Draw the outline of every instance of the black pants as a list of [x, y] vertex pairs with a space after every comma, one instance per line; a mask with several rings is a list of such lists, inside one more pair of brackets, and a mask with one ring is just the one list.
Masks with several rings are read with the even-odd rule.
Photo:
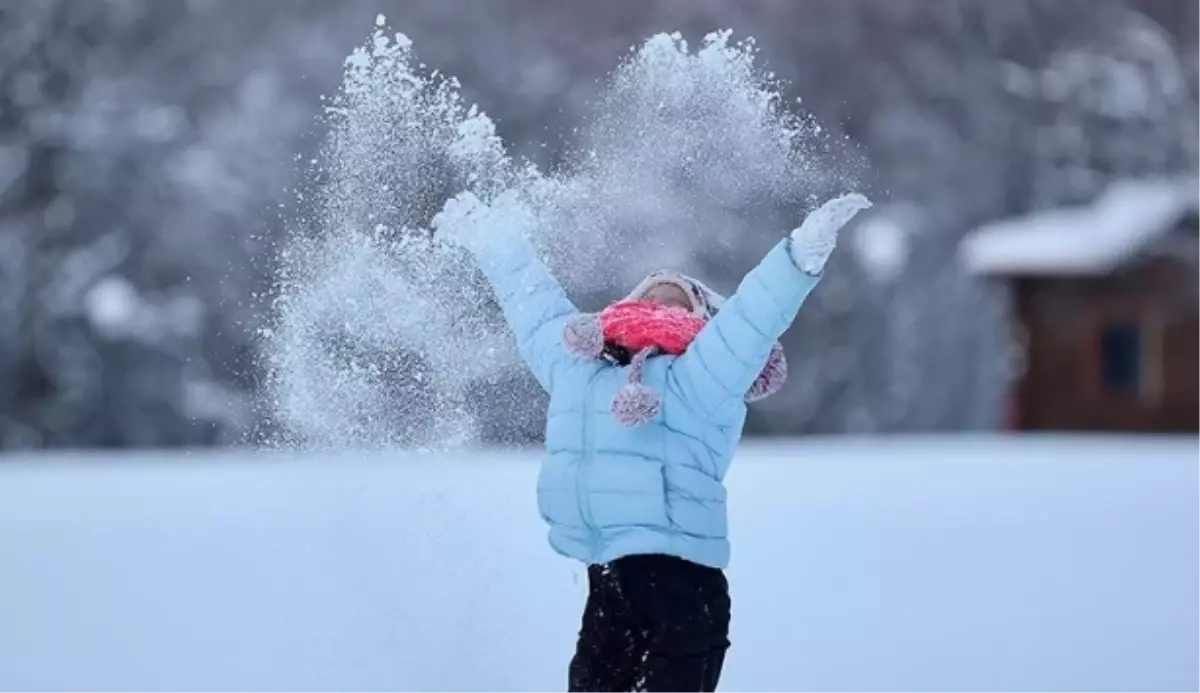
[[722, 571], [665, 555], [626, 556], [609, 564], [588, 567], [589, 592], [576, 652], [569, 668], [569, 691], [715, 691], [729, 642], [730, 601], [727, 581]]

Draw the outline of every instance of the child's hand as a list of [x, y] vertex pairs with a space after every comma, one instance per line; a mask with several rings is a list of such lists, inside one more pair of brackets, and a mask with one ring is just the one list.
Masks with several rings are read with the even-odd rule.
[[858, 212], [870, 208], [873, 204], [864, 196], [857, 193], [850, 193], [826, 202], [807, 216], [801, 226], [791, 232], [792, 243], [790, 249], [793, 260], [799, 269], [811, 275], [817, 275], [821, 273], [828, 258], [836, 246], [838, 233]]
[[437, 241], [463, 247], [473, 253], [487, 252], [515, 240], [524, 237], [535, 221], [532, 211], [515, 193], [507, 192], [500, 195], [489, 204], [470, 191], [464, 191], [446, 202], [442, 210], [434, 217], [432, 224]]
[[470, 249], [478, 245], [483, 232], [483, 222], [489, 207], [473, 192], [465, 191], [452, 198], [447, 200], [442, 209], [431, 221], [437, 241]]

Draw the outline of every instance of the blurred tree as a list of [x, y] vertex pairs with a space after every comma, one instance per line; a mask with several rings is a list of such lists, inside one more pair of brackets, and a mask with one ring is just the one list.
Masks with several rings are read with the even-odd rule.
[[0, 439], [3, 445], [164, 445], [231, 441], [248, 422], [247, 391], [253, 380], [252, 316], [261, 309], [253, 295], [268, 264], [255, 265], [269, 247], [261, 234], [263, 212], [291, 178], [295, 133], [307, 124], [312, 105], [295, 99], [285, 70], [303, 66], [304, 58], [279, 51], [313, 28], [275, 27], [262, 37], [266, 16], [245, 5], [177, 0], [115, 0], [103, 3], [47, 0], [0, 5], [0, 251]]
[[1132, 8], [1110, 12], [1091, 34], [1057, 48], [1044, 62], [1028, 69], [1012, 66], [1007, 83], [1011, 91], [1032, 102], [1035, 113], [1032, 176], [1035, 206], [1041, 207], [1084, 202], [1096, 197], [1111, 181], [1126, 177], [1139, 177], [1195, 171], [1197, 154], [1197, 107], [1184, 61], [1168, 30]]
[[[1194, 168], [1197, 154], [1197, 4], [1170, 0], [792, 0], [599, 3], [366, 0], [251, 3], [226, 0], [40, 0], [0, 3], [0, 446], [174, 444], [232, 440], [257, 417], [250, 407], [257, 384], [254, 331], [272, 278], [272, 240], [281, 228], [272, 208], [312, 147], [308, 129], [320, 94], [334, 90], [344, 56], [365, 38], [378, 11], [413, 38], [422, 61], [462, 80], [465, 96], [489, 112], [514, 150], [547, 165], [559, 162], [604, 78], [629, 48], [654, 32], [680, 30], [691, 39], [723, 26], [756, 38], [764, 59], [835, 139], [849, 135], [870, 160], [859, 182], [882, 203], [842, 243], [829, 278], [788, 338], [796, 382], [755, 410], [753, 431], [929, 430], [989, 427], [1000, 423], [1008, 355], [1004, 295], [962, 274], [953, 256], [961, 235], [982, 221], [1088, 197], [1113, 178]], [[751, 230], [732, 243], [714, 243], [711, 232], [670, 238], [691, 269], [726, 291], [803, 211], [732, 209], [730, 219]], [[575, 294], [597, 302], [627, 289], [616, 274], [563, 276]], [[534, 430], [529, 405], [478, 408], [491, 416], [489, 431]], [[812, 188], [816, 198], [834, 192], [824, 181]]]

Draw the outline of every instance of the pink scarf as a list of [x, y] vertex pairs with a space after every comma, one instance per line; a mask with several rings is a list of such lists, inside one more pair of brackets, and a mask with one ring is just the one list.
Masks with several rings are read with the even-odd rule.
[[[582, 314], [567, 324], [564, 331], [564, 342], [568, 349], [581, 356], [600, 359], [604, 357], [606, 346], [616, 346], [631, 353], [629, 381], [618, 393], [612, 405], [613, 413], [620, 422], [628, 426], [641, 426], [656, 417], [662, 408], [659, 394], [641, 382], [646, 359], [659, 354], [682, 355], [707, 324], [706, 320], [685, 309], [642, 300], [625, 300], [612, 305], [597, 314]], [[767, 362], [746, 395], [746, 402], [753, 402], [771, 395], [781, 387], [787, 376], [787, 365], [781, 345], [777, 341], [771, 349]]]
[[627, 300], [611, 305], [598, 314], [605, 341], [627, 349], [632, 353], [655, 347], [665, 354], [682, 355], [708, 322], [685, 309], [649, 301]]

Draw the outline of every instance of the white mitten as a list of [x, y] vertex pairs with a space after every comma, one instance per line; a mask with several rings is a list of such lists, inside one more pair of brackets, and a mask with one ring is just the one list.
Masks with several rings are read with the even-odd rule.
[[486, 253], [525, 238], [535, 221], [532, 210], [512, 191], [500, 194], [490, 205], [470, 191], [465, 191], [447, 201], [442, 209], [434, 218], [432, 222], [436, 240], [463, 247], [475, 254]]
[[857, 193], [850, 193], [826, 202], [807, 216], [800, 226], [792, 231], [790, 250], [793, 261], [800, 270], [811, 275], [817, 275], [822, 272], [825, 264], [836, 245], [839, 232], [858, 212], [870, 208], [873, 204], [864, 196]]
[[441, 211], [434, 216], [432, 224], [437, 241], [463, 247], [470, 250], [478, 246], [484, 233], [483, 229], [488, 207], [474, 192], [465, 191], [446, 201]]

